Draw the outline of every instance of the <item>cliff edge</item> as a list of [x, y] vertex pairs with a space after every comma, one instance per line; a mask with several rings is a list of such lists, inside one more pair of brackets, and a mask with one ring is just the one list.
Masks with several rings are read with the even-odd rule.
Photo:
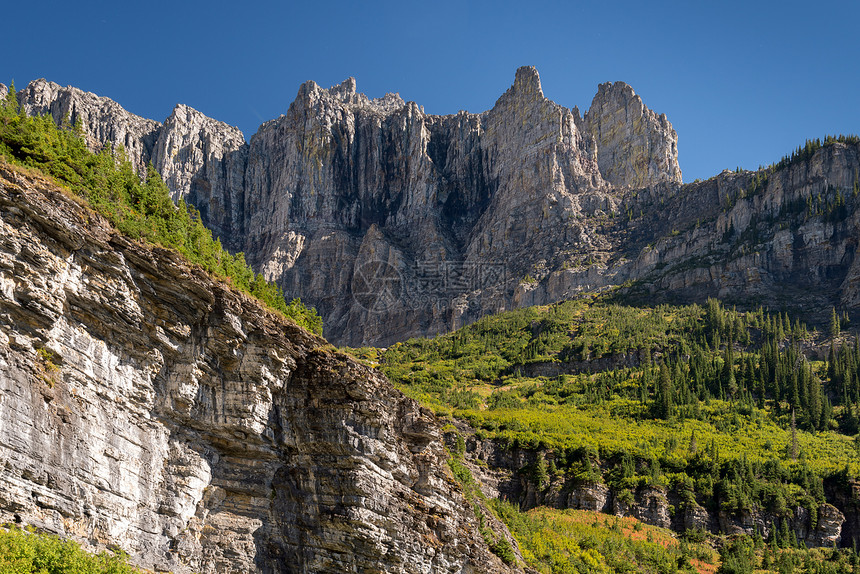
[[509, 569], [487, 549], [471, 506], [448, 471], [440, 431], [433, 415], [394, 390], [383, 376], [336, 352], [327, 343], [184, 262], [175, 252], [130, 241], [47, 179], [0, 164], [0, 518], [0, 522], [27, 523], [95, 547], [123, 548], [141, 567], [178, 572], [505, 572]]

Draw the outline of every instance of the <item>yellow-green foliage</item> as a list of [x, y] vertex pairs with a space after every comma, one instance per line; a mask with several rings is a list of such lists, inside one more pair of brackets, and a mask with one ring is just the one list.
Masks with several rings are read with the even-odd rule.
[[[543, 451], [563, 481], [604, 482], [623, 494], [649, 482], [678, 489], [684, 504], [710, 505], [740, 515], [756, 507], [784, 517], [799, 504], [814, 514], [824, 501], [823, 480], [843, 486], [860, 474], [857, 440], [860, 351], [845, 347], [832, 351], [829, 363], [807, 360], [798, 341], [810, 337], [804, 325], [781, 314], [770, 314], [762, 310], [740, 314], [711, 299], [705, 306], [634, 308], [599, 299], [574, 301], [491, 316], [452, 334], [393, 345], [382, 354], [382, 368], [401, 390], [435, 409], [469, 421], [482, 438], [495, 438], [509, 447]], [[553, 377], [523, 376], [534, 362], [563, 372]]]
[[[791, 444], [791, 431], [777, 425], [762, 413], [753, 421], [749, 417], [733, 416], [732, 404], [715, 400], [703, 409], [703, 420], [689, 419], [669, 422], [657, 419], [639, 419], [623, 415], [636, 412], [638, 405], [624, 399], [599, 405], [575, 407], [565, 405], [501, 410], [457, 410], [457, 415], [467, 420], [477, 429], [483, 429], [517, 447], [561, 450], [592, 449], [608, 457], [624, 451], [642, 458], [657, 457], [669, 467], [683, 467], [696, 457], [700, 458], [711, 444], [715, 444], [721, 461], [747, 458], [751, 462], [763, 462], [777, 457], [790, 469], [804, 464], [824, 475], [842, 471], [849, 462], [852, 476], [860, 476], [860, 461], [853, 439], [837, 433], [797, 433], [800, 455], [796, 462], [787, 454]], [[699, 446], [694, 453], [689, 448], [690, 439], [695, 436]]]
[[358, 348], [342, 347], [340, 350], [351, 355], [356, 358], [364, 364], [370, 367], [375, 368], [379, 367], [381, 358], [381, 354], [380, 350], [374, 347], [364, 347]]
[[543, 307], [534, 307], [485, 318], [456, 332], [433, 339], [416, 339], [392, 345], [384, 354], [384, 369], [391, 379], [440, 398], [445, 402], [456, 403], [449, 394], [463, 403], [474, 402], [474, 396], [457, 396], [457, 386], [494, 381], [516, 374], [516, 366], [539, 362], [556, 362], [597, 358], [647, 347], [655, 349], [673, 346], [690, 346], [686, 335], [701, 322], [703, 310], [697, 306], [674, 308], [665, 306], [654, 310], [642, 310], [610, 304], [592, 305], [582, 299]]
[[235, 287], [254, 296], [313, 332], [322, 334], [322, 321], [313, 308], [308, 308], [298, 299], [287, 302], [281, 289], [253, 272], [246, 262], [242, 253], [231, 255], [202, 223], [198, 212], [180, 200], [178, 208], [170, 198], [168, 188], [151, 164], [143, 180], [136, 174], [123, 149], [112, 149], [107, 145], [97, 154], [91, 153], [86, 147], [79, 128], [67, 124], [58, 127], [50, 116], [28, 118], [18, 107], [13, 86], [5, 100], [0, 100], [0, 155], [10, 162], [36, 169], [55, 178], [107, 219], [120, 231], [131, 238], [144, 240], [176, 250], [189, 260], [217, 276], [229, 279]]
[[76, 543], [53, 536], [33, 533], [14, 527], [0, 527], [0, 573], [5, 574], [137, 574], [141, 572], [129, 565], [125, 555], [103, 552], [97, 555], [90, 554], [82, 550]]
[[[695, 572], [691, 562], [694, 551], [686, 546], [681, 546], [669, 531], [642, 524], [632, 518], [622, 518], [584, 511], [540, 508], [523, 513], [508, 503], [495, 501], [494, 508], [513, 534], [528, 565], [545, 574], [637, 572], [648, 573]], [[710, 556], [711, 552], [704, 544], [699, 546], [698, 555]]]
[[[854, 549], [830, 549], [818, 548], [806, 549], [805, 547], [776, 549], [771, 545], [760, 545], [755, 550], [755, 554], [753, 560], [755, 572], [774, 572], [780, 574], [853, 574], [860, 571], [860, 560]], [[729, 561], [724, 561], [716, 574], [732, 574], [743, 571], [732, 567]], [[729, 544], [725, 548], [729, 551], [733, 545]]]

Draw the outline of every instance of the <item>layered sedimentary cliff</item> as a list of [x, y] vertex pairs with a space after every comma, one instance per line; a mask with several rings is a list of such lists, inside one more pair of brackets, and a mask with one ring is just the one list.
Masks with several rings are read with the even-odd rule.
[[649, 110], [629, 86], [620, 82], [601, 84], [585, 116], [545, 98], [536, 69], [520, 68], [510, 89], [487, 112], [434, 116], [392, 94], [373, 100], [357, 92], [353, 78], [327, 90], [307, 81], [283, 117], [264, 123], [247, 144], [237, 130], [180, 105], [163, 125], [132, 116], [108, 100], [43, 81], [34, 82], [19, 95], [26, 110], [80, 118], [92, 141], [123, 143], [137, 162], [152, 161], [168, 182], [176, 199], [184, 197], [199, 209], [204, 220], [230, 249], [243, 251], [256, 270], [321, 311], [329, 338], [338, 343], [382, 345], [411, 336], [450, 330], [489, 312], [575, 297], [583, 292], [632, 283], [631, 294], [673, 300], [701, 300], [714, 294], [741, 304], [762, 304], [816, 313], [836, 306], [854, 314], [860, 304], [855, 253], [858, 220], [854, 190], [858, 177], [858, 145], [835, 144], [778, 171], [756, 186], [753, 172], [723, 173], [705, 182], [683, 185], [677, 159], [677, 135], [665, 116]]
[[[620, 220], [608, 233], [618, 247], [614, 260], [599, 268], [597, 284], [608, 285], [635, 282], [629, 294], [653, 300], [700, 301], [715, 296], [740, 305], [767, 305], [773, 308], [789, 309], [814, 321], [821, 320], [832, 305], [856, 315], [860, 301], [858, 278], [857, 238], [860, 234], [860, 202], [857, 191], [860, 180], [860, 144], [833, 143], [822, 147], [808, 157], [796, 159], [770, 173], [724, 172], [704, 182], [642, 190], [626, 195]], [[556, 270], [530, 293], [524, 293], [523, 302], [559, 300], [581, 288], [582, 280], [579, 270]]]
[[115, 233], [105, 221], [39, 177], [0, 164], [0, 504], [0, 522], [30, 523], [98, 547], [120, 547], [142, 566], [179, 572], [504, 572], [508, 569], [487, 549], [470, 506], [447, 470], [441, 434], [433, 416], [395, 391], [382, 376], [333, 351], [328, 344], [184, 263], [176, 253], [135, 243]]

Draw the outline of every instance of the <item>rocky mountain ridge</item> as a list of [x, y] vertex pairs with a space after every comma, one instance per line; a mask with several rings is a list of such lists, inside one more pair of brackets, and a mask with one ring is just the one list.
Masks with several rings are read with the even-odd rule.
[[487, 547], [472, 508], [447, 468], [441, 430], [432, 414], [394, 390], [383, 376], [332, 350], [328, 344], [184, 262], [177, 253], [131, 241], [49, 181], [20, 169], [0, 165], [0, 484], [0, 521], [34, 525], [98, 548], [121, 548], [143, 567], [176, 572], [505, 572], [509, 570]]
[[163, 124], [148, 123], [91, 94], [37, 80], [18, 95], [28, 113], [81, 114], [86, 133], [95, 141], [124, 144], [137, 163], [151, 161], [170, 184], [175, 198], [185, 197], [230, 250], [242, 250], [253, 267], [320, 311], [329, 338], [340, 345], [386, 344], [409, 337], [448, 331], [488, 313], [571, 298], [593, 290], [623, 286], [631, 296], [656, 300], [685, 301], [717, 296], [739, 303], [817, 312], [834, 306], [852, 313], [857, 310], [855, 190], [859, 165], [857, 144], [835, 143], [780, 170], [750, 193], [763, 172], [724, 172], [705, 182], [682, 184], [677, 158], [677, 135], [666, 118], [649, 110], [629, 86], [620, 82], [601, 84], [585, 116], [545, 98], [535, 68], [520, 68], [510, 89], [487, 112], [434, 116], [393, 94], [373, 101], [357, 91], [353, 78], [327, 90], [310, 81], [303, 84], [285, 116], [264, 123], [247, 144], [237, 130], [180, 105]]
[[[856, 309], [859, 145], [856, 140], [828, 141], [763, 172], [725, 172], [707, 181], [683, 186], [671, 160], [677, 149], [665, 117], [655, 116], [625, 85], [602, 85], [585, 118], [544, 98], [536, 71], [525, 67], [490, 112], [434, 117], [393, 94], [373, 101], [358, 93], [353, 79], [327, 91], [308, 81], [286, 115], [263, 125], [249, 145], [232, 129], [180, 105], [162, 125], [131, 117], [121, 130], [109, 128], [119, 109], [111, 102], [57, 88], [53, 100], [22, 92], [23, 102], [40, 101], [54, 117], [78, 114], [93, 147], [107, 141], [133, 151], [139, 168], [153, 158], [176, 194], [195, 204], [226, 242], [239, 237], [256, 267], [311, 302], [321, 295], [336, 338], [374, 343], [448, 328], [488, 311], [566, 299], [588, 291], [623, 285], [627, 297], [700, 301], [705, 295], [798, 309]], [[446, 470], [440, 430], [431, 414], [393, 391], [384, 379], [181, 262], [168, 251], [144, 247], [112, 233], [104, 222], [31, 173], [2, 168], [0, 208], [4, 229], [0, 243], [0, 456], [2, 520], [31, 523], [97, 546], [118, 545], [131, 551], [142, 565], [179, 571], [341, 571], [353, 567], [394, 571], [506, 571], [480, 535], [476, 516]], [[557, 483], [540, 492], [516, 473], [536, 455], [470, 439], [464, 453], [487, 496], [503, 495], [527, 508], [539, 504], [630, 514], [655, 525], [729, 532], [767, 531], [769, 515], [712, 515], [695, 504], [672, 516], [673, 491], [645, 486], [625, 501], [602, 485]], [[853, 498], [822, 505], [814, 517], [799, 506], [788, 519], [798, 539], [817, 546], [855, 538], [860, 531]]]
[[[340, 343], [386, 342], [414, 334], [448, 329], [486, 311], [509, 307], [511, 289], [534, 265], [524, 265], [522, 250], [529, 249], [540, 267], [559, 267], [561, 252], [585, 240], [590, 250], [603, 248], [603, 241], [566, 222], [612, 211], [617, 200], [601, 169], [615, 186], [626, 188], [665, 181], [680, 182], [674, 131], [665, 119], [650, 112], [630, 88], [620, 84], [602, 86], [585, 118], [544, 98], [535, 68], [520, 68], [513, 85], [488, 113], [433, 116], [392, 94], [374, 101], [357, 92], [353, 78], [326, 91], [312, 82], [304, 83], [286, 115], [262, 125], [249, 144], [244, 144], [238, 131], [179, 105], [164, 124], [155, 124], [117, 111], [110, 120], [102, 110], [113, 110], [114, 102], [40, 80], [32, 83], [18, 97], [27, 113], [51, 113], [59, 122], [66, 113], [73, 123], [80, 117], [86, 134], [98, 141], [124, 145], [138, 164], [151, 161], [164, 176], [176, 199], [183, 197], [199, 209], [204, 220], [230, 249], [245, 251], [248, 261], [287, 292], [316, 306], [325, 319], [328, 336]], [[613, 118], [630, 118], [630, 130], [613, 129]]]

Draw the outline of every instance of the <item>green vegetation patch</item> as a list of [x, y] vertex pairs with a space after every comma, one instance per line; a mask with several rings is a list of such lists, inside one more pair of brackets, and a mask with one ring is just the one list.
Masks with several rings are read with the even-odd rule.
[[704, 566], [714, 563], [716, 556], [707, 544], [695, 544], [679, 543], [670, 531], [642, 524], [634, 518], [609, 516], [587, 511], [540, 508], [523, 513], [508, 503], [496, 501], [493, 506], [516, 538], [522, 554], [528, 565], [545, 574], [634, 572], [639, 573], [665, 573], [707, 571], [708, 567], [697, 570], [693, 565]]
[[547, 488], [572, 487], [576, 484], [602, 482], [627, 499], [646, 484], [676, 491], [683, 503], [675, 512], [698, 506], [740, 517], [752, 511], [767, 512], [786, 523], [801, 506], [816, 520], [827, 488], [846, 490], [860, 478], [858, 423], [860, 419], [860, 348], [857, 341], [845, 334], [846, 320], [831, 312], [829, 337], [812, 332], [785, 314], [760, 309], [742, 313], [711, 300], [703, 306], [641, 308], [618, 305], [598, 297], [490, 316], [458, 331], [432, 339], [416, 339], [393, 345], [383, 352], [364, 350], [401, 390], [443, 415], [468, 421], [479, 439], [496, 441], [502, 448], [530, 450], [538, 455], [538, 466], [519, 469], [542, 492]]
[[0, 528], [0, 573], [5, 574], [137, 574], [141, 571], [130, 565], [125, 554], [104, 552], [96, 555], [85, 552], [74, 542], [49, 535], [39, 534], [12, 526]]

